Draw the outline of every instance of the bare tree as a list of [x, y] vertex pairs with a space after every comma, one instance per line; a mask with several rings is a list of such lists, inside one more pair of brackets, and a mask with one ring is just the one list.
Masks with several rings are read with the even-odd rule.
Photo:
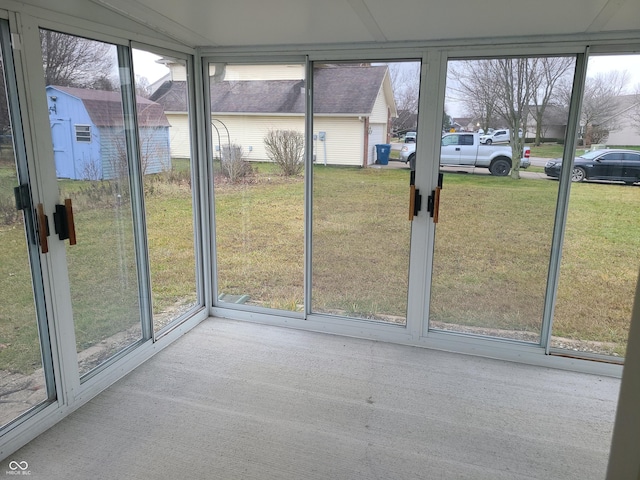
[[143, 76], [136, 75], [135, 87], [136, 89], [136, 95], [145, 98], [149, 98], [153, 92], [151, 90], [151, 86], [147, 77]]
[[394, 119], [393, 124], [394, 130], [399, 131], [416, 129], [419, 98], [420, 78], [420, 64], [417, 62], [404, 62], [402, 63], [393, 63], [389, 64], [389, 72], [398, 114], [398, 118]]
[[[511, 177], [519, 180], [520, 160], [522, 155], [525, 139], [524, 133], [527, 129], [527, 115], [528, 107], [535, 92], [535, 87], [538, 83], [537, 76], [539, 72], [538, 63], [540, 59], [536, 58], [508, 58], [487, 61], [496, 83], [497, 94], [495, 108], [499, 115], [505, 119], [510, 129], [510, 141], [512, 152], [512, 160]], [[521, 128], [523, 133], [519, 134]]]
[[611, 131], [619, 128], [619, 117], [617, 97], [624, 93], [629, 80], [629, 75], [627, 71], [615, 71], [600, 73], [586, 79], [581, 116], [581, 125], [585, 125], [585, 144], [598, 143], [605, 141]]
[[40, 38], [43, 57], [43, 65], [45, 72], [45, 80], [47, 85], [65, 86], [111, 90], [115, 89], [113, 80], [114, 68], [117, 62], [115, 56], [115, 49], [110, 45], [100, 42], [49, 30], [40, 29]]
[[535, 92], [532, 98], [533, 104], [533, 114], [536, 124], [535, 140], [534, 145], [539, 146], [541, 142], [544, 116], [547, 106], [552, 103], [558, 103], [557, 99], [561, 93], [558, 85], [563, 79], [567, 79], [570, 75], [571, 69], [575, 63], [573, 57], [543, 57], [538, 60], [539, 73], [534, 77], [538, 80], [535, 86]]
[[640, 83], [638, 83], [635, 88], [632, 108], [630, 114], [632, 124], [636, 129], [639, 134], [640, 132]]
[[480, 127], [484, 130], [494, 126], [497, 120], [496, 104], [498, 100], [497, 95], [495, 72], [491, 67], [491, 61], [457, 61], [451, 62], [447, 77], [447, 100], [463, 103], [467, 115], [478, 122]]

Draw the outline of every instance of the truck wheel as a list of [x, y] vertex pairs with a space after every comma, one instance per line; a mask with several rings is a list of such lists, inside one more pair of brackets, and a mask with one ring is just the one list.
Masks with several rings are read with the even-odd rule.
[[486, 145], [490, 145], [492, 144], [492, 140], [491, 139], [487, 139], [485, 142]]
[[506, 159], [502, 158], [498, 158], [492, 162], [489, 168], [491, 174], [497, 176], [507, 176], [511, 168], [511, 163]]

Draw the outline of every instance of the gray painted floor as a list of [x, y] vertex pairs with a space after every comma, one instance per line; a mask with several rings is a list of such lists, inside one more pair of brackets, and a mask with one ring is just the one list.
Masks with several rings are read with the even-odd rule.
[[620, 380], [390, 344], [224, 320], [208, 320], [0, 464], [3, 475], [10, 460], [28, 461], [32, 478], [61, 479], [350, 479], [510, 479], [604, 479]]

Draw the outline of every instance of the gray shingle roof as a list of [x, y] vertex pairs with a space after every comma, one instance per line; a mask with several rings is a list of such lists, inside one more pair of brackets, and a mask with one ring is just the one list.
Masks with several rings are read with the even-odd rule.
[[[372, 111], [386, 72], [386, 66], [330, 66], [314, 69], [314, 112], [318, 114], [369, 115]], [[304, 114], [304, 80], [252, 80], [250, 81], [224, 81], [211, 83], [211, 91], [212, 113], [251, 113], [264, 114], [277, 113]], [[166, 81], [149, 98], [161, 104], [167, 112], [185, 112], [187, 103], [186, 81]]]
[[[83, 103], [92, 121], [96, 126], [101, 127], [123, 126], [122, 96], [120, 92], [57, 86], [50, 87], [80, 99]], [[159, 104], [143, 97], [137, 96], [136, 101], [136, 105], [140, 126], [147, 127], [169, 127], [170, 125], [165, 115], [163, 107]]]

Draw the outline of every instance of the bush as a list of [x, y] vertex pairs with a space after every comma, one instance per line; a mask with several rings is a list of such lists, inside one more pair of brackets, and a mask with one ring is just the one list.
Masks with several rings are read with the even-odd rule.
[[243, 159], [243, 151], [241, 146], [234, 144], [229, 144], [221, 146], [221, 155], [220, 162], [222, 175], [227, 178], [233, 183], [235, 183], [252, 173], [252, 169], [249, 163]]
[[304, 135], [296, 130], [270, 130], [264, 139], [267, 155], [279, 168], [285, 176], [290, 176], [299, 175], [302, 171], [304, 167], [303, 157], [304, 149]]

